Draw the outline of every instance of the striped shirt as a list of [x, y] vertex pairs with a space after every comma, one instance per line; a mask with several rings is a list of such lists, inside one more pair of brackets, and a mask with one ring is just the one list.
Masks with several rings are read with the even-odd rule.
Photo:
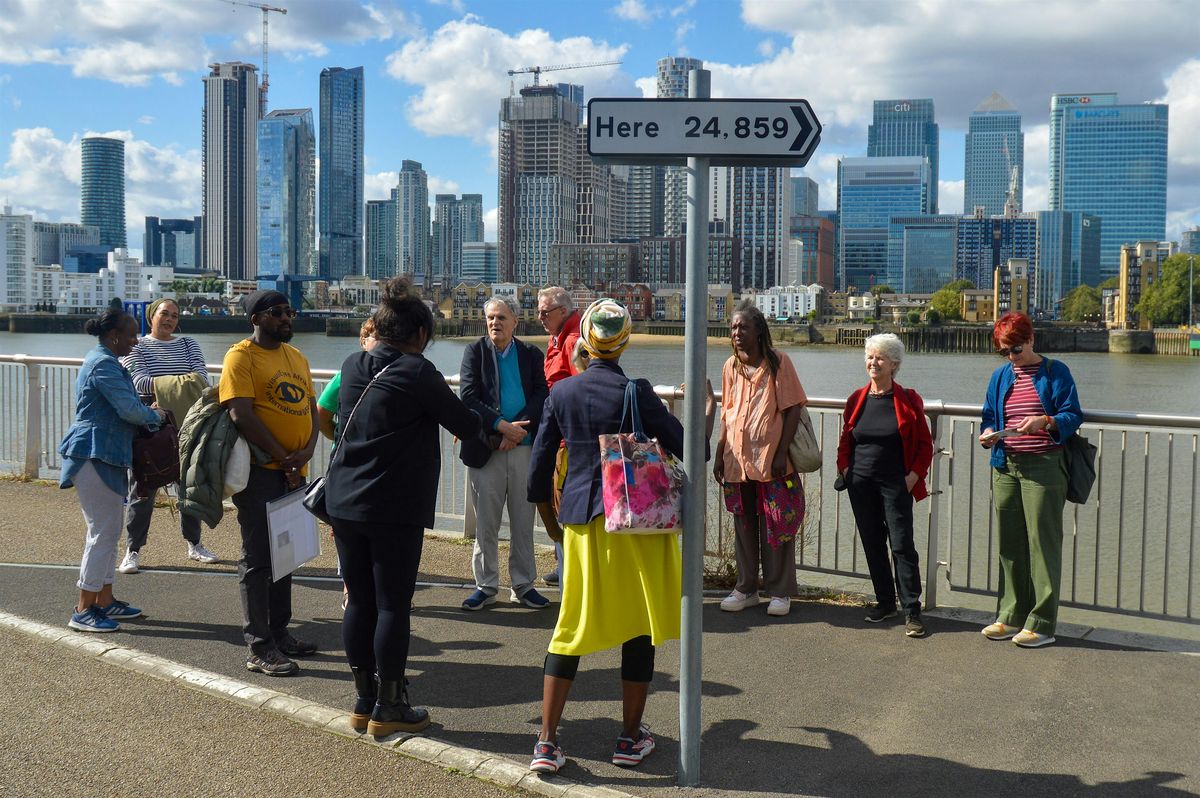
[[[1047, 413], [1035, 389], [1033, 378], [1039, 371], [1041, 363], [1027, 366], [1012, 365], [1015, 378], [1014, 384], [1005, 401], [1004, 408], [1006, 429], [1016, 429], [1029, 416], [1041, 416]], [[1008, 453], [1017, 454], [1045, 453], [1060, 448], [1050, 436], [1047, 430], [1044, 429], [1032, 434], [1004, 438], [1004, 446]]]
[[203, 355], [197, 343], [192, 338], [176, 337], [167, 341], [161, 341], [148, 335], [142, 337], [130, 353], [121, 359], [121, 363], [132, 375], [135, 388], [143, 397], [153, 395], [153, 379], [160, 376], [179, 375], [197, 372], [207, 381], [208, 375]]

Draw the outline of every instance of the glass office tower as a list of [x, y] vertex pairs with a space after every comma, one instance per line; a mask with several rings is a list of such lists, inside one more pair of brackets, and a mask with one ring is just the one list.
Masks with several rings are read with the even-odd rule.
[[875, 100], [873, 106], [873, 121], [868, 130], [868, 157], [897, 157], [922, 156], [928, 159], [930, 167], [930, 180], [929, 213], [938, 213], [939, 145], [939, 128], [935, 121], [934, 103], [932, 99], [901, 99], [897, 100]]
[[1103, 221], [1100, 217], [1084, 213], [1059, 211], [1037, 211], [1036, 265], [1033, 276], [1033, 306], [1040, 315], [1056, 318], [1059, 314], [1059, 304], [1064, 297], [1081, 284], [1096, 286], [1100, 283], [1100, 252]]
[[969, 117], [965, 145], [964, 168], [964, 214], [972, 215], [977, 207], [982, 207], [986, 216], [1003, 214], [1010, 183], [1014, 191], [1014, 210], [1020, 213], [1023, 203], [1023, 171], [1024, 137], [1021, 129], [1022, 117], [1011, 104], [995, 91]]
[[1049, 209], [1093, 214], [1102, 218], [1100, 264], [1100, 279], [1118, 275], [1121, 245], [1142, 240], [1165, 240], [1168, 128], [1168, 105], [1160, 104], [1121, 105], [1115, 93], [1095, 94], [1054, 94], [1051, 99]]
[[875, 285], [889, 282], [889, 226], [892, 215], [931, 214], [932, 175], [929, 160], [924, 157], [859, 158], [842, 158], [838, 165], [839, 270], [842, 290], [854, 289], [864, 291]]
[[363, 274], [364, 194], [364, 76], [362, 67], [348, 69], [331, 66], [320, 73], [320, 132], [319, 273], [324, 278], [338, 280], [347, 275]]
[[86, 137], [82, 141], [81, 222], [85, 225], [96, 225], [100, 231], [100, 244], [115, 248], [126, 248], [124, 141], [105, 137]]
[[888, 269], [886, 283], [899, 293], [932, 293], [954, 279], [958, 215], [894, 215], [890, 217], [888, 231]]
[[310, 276], [315, 274], [314, 244], [316, 177], [314, 125], [311, 109], [274, 110], [258, 123], [257, 158], [258, 278], [263, 279], [286, 276]]

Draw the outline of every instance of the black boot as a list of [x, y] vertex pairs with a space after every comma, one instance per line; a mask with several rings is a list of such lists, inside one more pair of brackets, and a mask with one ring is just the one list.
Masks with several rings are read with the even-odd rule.
[[384, 737], [401, 731], [416, 732], [425, 728], [430, 724], [429, 712], [423, 708], [415, 708], [410, 705], [407, 693], [408, 680], [379, 679], [378, 698], [367, 728], [368, 733], [376, 737]]
[[356, 689], [357, 696], [353, 712], [350, 719], [350, 725], [356, 731], [363, 732], [367, 730], [369, 720], [377, 699], [378, 692], [376, 678], [373, 669], [351, 667]]

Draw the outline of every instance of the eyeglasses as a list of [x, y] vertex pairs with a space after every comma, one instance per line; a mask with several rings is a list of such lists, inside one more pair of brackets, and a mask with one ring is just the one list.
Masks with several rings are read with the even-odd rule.
[[293, 318], [296, 316], [296, 310], [287, 305], [276, 305], [264, 311], [263, 312], [277, 319], [284, 317]]
[[1004, 347], [999, 350], [1000, 354], [1004, 356], [1015, 355], [1021, 354], [1024, 350], [1026, 346], [1022, 345], [1017, 345], [1010, 347]]
[[537, 310], [537, 316], [539, 319], [548, 317], [552, 313], [555, 311], [564, 308], [560, 305], [558, 306], [554, 306], [544, 310]]

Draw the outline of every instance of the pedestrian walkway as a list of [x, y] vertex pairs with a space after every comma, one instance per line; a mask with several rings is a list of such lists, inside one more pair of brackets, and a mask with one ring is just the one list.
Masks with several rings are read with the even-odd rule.
[[[785, 619], [768, 618], [764, 612], [720, 613], [712, 601], [705, 608], [702, 786], [688, 795], [897, 795], [946, 796], [1017, 794], [1024, 796], [1186, 795], [1200, 793], [1200, 762], [1194, 741], [1200, 736], [1200, 657], [1091, 640], [1063, 639], [1057, 646], [1031, 651], [981, 638], [978, 623], [931, 617], [927, 639], [906, 639], [900, 625], [865, 625], [860, 607], [798, 601]], [[501, 604], [475, 614], [460, 611], [463, 587], [419, 588], [413, 620], [412, 698], [432, 710], [430, 736], [527, 764], [539, 720], [542, 658], [554, 623], [554, 613]], [[300, 578], [295, 587], [296, 632], [323, 647], [293, 679], [271, 679], [244, 671], [236, 580], [228, 564], [185, 571], [150, 571], [118, 579], [117, 595], [146, 608], [147, 616], [105, 640], [336, 708], [349, 707], [353, 690], [340, 649], [340, 588], [336, 580]], [[677, 795], [679, 645], [660, 648], [647, 716], [660, 747], [640, 768], [628, 772], [608, 763], [620, 713], [619, 656], [614, 651], [585, 657], [561, 728], [568, 779], [655, 798]], [[76, 574], [69, 568], [35, 568], [33, 564], [70, 562], [62, 558], [36, 556], [40, 546], [75, 548], [82, 533], [70, 493], [41, 488], [35, 505], [26, 491], [0, 489], [0, 542], [10, 563], [9, 542], [21, 536], [26, 565], [0, 566], [0, 610], [50, 624], [64, 624]], [[159, 765], [169, 767], [180, 751], [157, 717], [156, 701], [127, 700], [112, 705], [124, 724], [160, 729]], [[4, 673], [36, 681], [48, 660], [37, 652], [11, 644]], [[427, 546], [431, 558], [421, 570], [445, 583], [454, 553], [466, 568], [470, 549], [441, 543]], [[305, 749], [308, 732], [285, 724], [280, 732], [244, 744]], [[150, 545], [183, 546], [156, 527]], [[299, 767], [328, 773], [325, 762], [310, 756]], [[62, 522], [49, 526], [38, 519], [62, 512]], [[113, 693], [125, 689], [124, 674], [111, 680]], [[25, 495], [24, 509], [4, 502]]]

